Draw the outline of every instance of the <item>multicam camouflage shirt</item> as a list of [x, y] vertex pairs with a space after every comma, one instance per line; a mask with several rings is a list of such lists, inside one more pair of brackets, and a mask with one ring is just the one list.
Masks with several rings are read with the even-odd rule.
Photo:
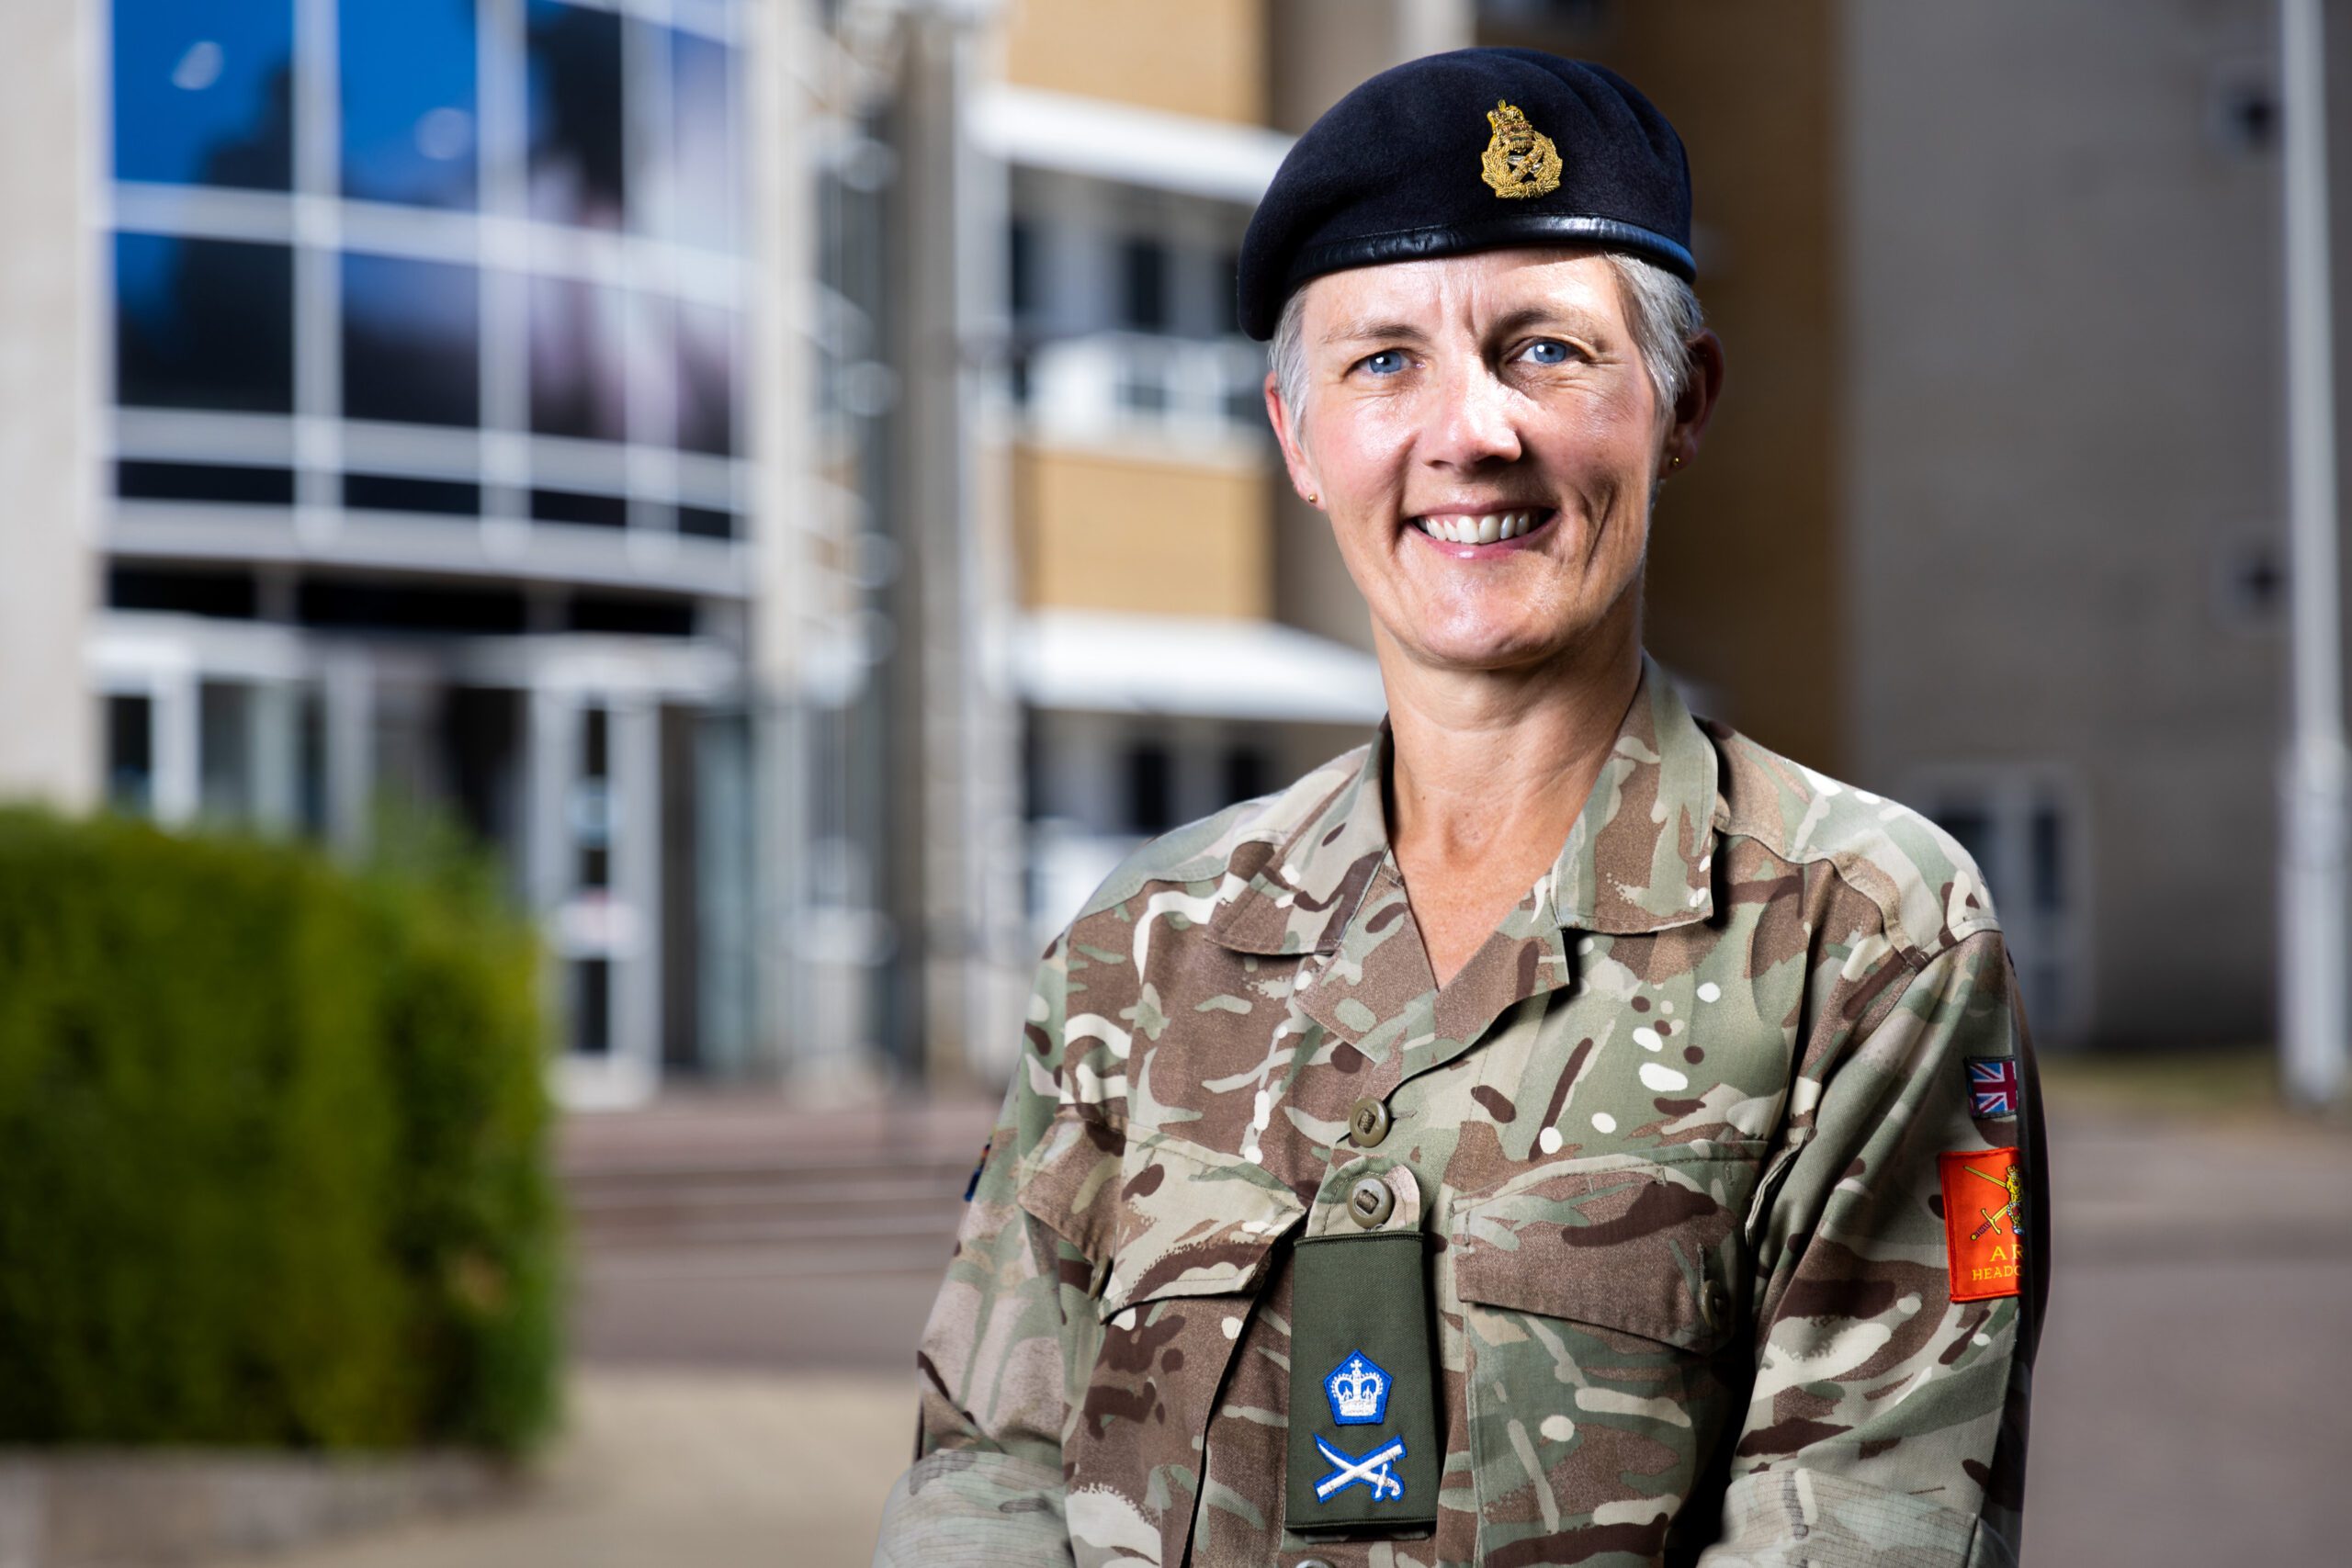
[[[1689, 712], [1650, 661], [1598, 783], [1555, 863], [1452, 980], [1435, 984], [1383, 823], [1385, 740], [1144, 848], [1110, 879], [1044, 958], [1019, 1068], [922, 1345], [919, 1457], [888, 1504], [877, 1563], [1174, 1564], [2008, 1564], [2017, 1554], [2029, 1374], [2046, 1275], [2039, 1115], [2025, 1032], [2000, 930], [1976, 869], [1954, 840], [1911, 810], [1815, 774]], [[1425, 1233], [1442, 1459], [1434, 1535], [1332, 1540], [1283, 1528], [1295, 1245], [1345, 1226], [1344, 1197], [1369, 1172], [1401, 1194], [1386, 1222]], [[2026, 1195], [2014, 1207], [1969, 1187], [2017, 1283], [1962, 1287], [1939, 1162], [1994, 1170], [2014, 1147]], [[1385, 1137], [1359, 1147], [1351, 1110], [1371, 1098], [1391, 1113]]]

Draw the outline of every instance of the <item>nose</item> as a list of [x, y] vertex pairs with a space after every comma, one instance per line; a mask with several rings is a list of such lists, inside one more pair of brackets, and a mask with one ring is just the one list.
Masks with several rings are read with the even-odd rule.
[[1439, 381], [1438, 392], [1423, 438], [1423, 457], [1435, 466], [1469, 469], [1517, 460], [1523, 449], [1516, 426], [1512, 393], [1480, 356], [1465, 355], [1454, 361]]

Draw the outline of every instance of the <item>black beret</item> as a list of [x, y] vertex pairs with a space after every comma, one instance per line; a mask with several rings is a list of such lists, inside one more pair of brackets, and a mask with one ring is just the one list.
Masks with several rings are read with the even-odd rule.
[[1476, 48], [1422, 57], [1368, 79], [1327, 111], [1295, 142], [1256, 209], [1244, 240], [1238, 265], [1238, 322], [1252, 338], [1270, 339], [1288, 295], [1314, 276], [1347, 268], [1525, 244], [1572, 243], [1631, 252], [1691, 280], [1690, 180], [1684, 148], [1671, 125], [1634, 86], [1608, 69], [1527, 49]]

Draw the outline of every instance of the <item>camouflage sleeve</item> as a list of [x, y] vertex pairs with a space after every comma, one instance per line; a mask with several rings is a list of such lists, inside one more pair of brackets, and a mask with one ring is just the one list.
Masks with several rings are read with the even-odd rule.
[[[1755, 1253], [1755, 1383], [1733, 1453], [1721, 1540], [1700, 1559], [1709, 1568], [1995, 1568], [2017, 1562], [2029, 1378], [2046, 1276], [2040, 1111], [2026, 1033], [2000, 932], [1985, 927], [1948, 947], [1905, 981], [1898, 970], [1855, 1025], [1800, 1071], [1792, 1102], [1790, 1144], [1768, 1173], [1748, 1228]], [[2007, 1116], [1973, 1095], [1972, 1060], [2013, 1094]], [[1948, 1233], [1946, 1182], [1959, 1182], [1963, 1227]], [[2004, 1147], [2015, 1147], [2018, 1177], [2003, 1190]]]
[[1068, 1564], [1073, 1557], [1064, 1519], [1062, 1440], [1069, 1412], [1065, 1372], [1091, 1358], [1083, 1337], [1095, 1318], [1083, 1301], [1092, 1272], [1084, 1256], [1021, 1208], [1022, 1179], [1067, 1113], [1057, 1115], [1067, 966], [1066, 943], [1057, 942], [1040, 965], [1019, 1062], [971, 1194], [947, 1273], [926, 1325], [918, 1357], [921, 1404], [915, 1462], [897, 1482], [885, 1506], [876, 1566], [984, 1564], [1019, 1568]]

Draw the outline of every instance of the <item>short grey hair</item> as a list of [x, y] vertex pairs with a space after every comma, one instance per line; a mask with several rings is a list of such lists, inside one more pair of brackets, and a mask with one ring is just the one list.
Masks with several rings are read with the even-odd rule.
[[[1653, 263], [1627, 253], [1602, 252], [1618, 275], [1637, 343], [1662, 412], [1676, 408], [1689, 386], [1691, 368], [1689, 344], [1704, 327], [1703, 312], [1694, 288], [1688, 281]], [[1295, 416], [1302, 407], [1306, 387], [1306, 356], [1303, 328], [1305, 287], [1292, 291], [1284, 304], [1268, 350], [1269, 364], [1283, 404]]]

